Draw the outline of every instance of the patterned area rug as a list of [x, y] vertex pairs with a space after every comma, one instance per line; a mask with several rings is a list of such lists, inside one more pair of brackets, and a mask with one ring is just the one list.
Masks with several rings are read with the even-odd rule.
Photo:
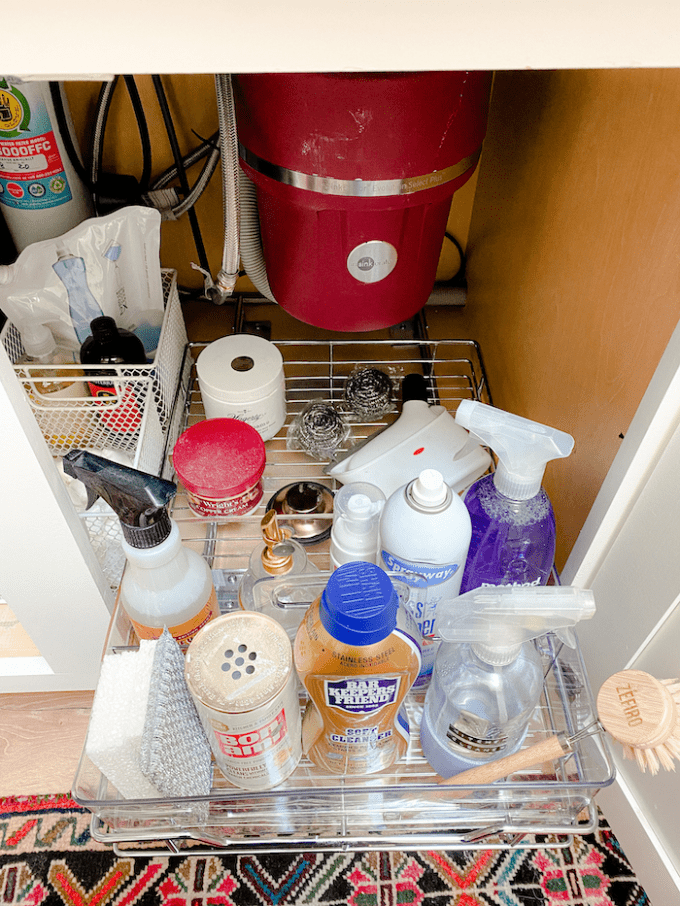
[[562, 849], [446, 852], [318, 853], [239, 856], [227, 855], [122, 858], [89, 836], [90, 813], [65, 796], [0, 798], [0, 906], [179, 906], [340, 906], [598, 906], [652, 906], [603, 817], [597, 834], [575, 838], [572, 848]]

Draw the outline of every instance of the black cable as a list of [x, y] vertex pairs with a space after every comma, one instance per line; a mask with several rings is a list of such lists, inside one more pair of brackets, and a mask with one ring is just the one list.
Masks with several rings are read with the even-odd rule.
[[[178, 177], [183, 191], [187, 196], [190, 190], [187, 176], [174, 125], [164, 89], [159, 75], [152, 75], [152, 80], [156, 93], [178, 173]], [[195, 244], [201, 267], [209, 273], [210, 267], [203, 242], [197, 217], [194, 209], [190, 208], [187, 212], [190, 222]]]
[[456, 248], [459, 254], [460, 260], [460, 266], [454, 275], [448, 280], [442, 281], [440, 285], [461, 285], [465, 282], [466, 256], [461, 244], [452, 234], [446, 231], [445, 236]]
[[63, 100], [59, 83], [51, 80], [48, 84], [58, 126], [67, 155], [74, 169], [89, 190], [92, 191], [92, 184], [78, 153], [76, 149], [66, 116]]
[[148, 191], [151, 179], [152, 161], [151, 143], [145, 114], [134, 76], [125, 74], [123, 77], [137, 123], [142, 149], [143, 164], [142, 175], [139, 181], [140, 191], [143, 195]]

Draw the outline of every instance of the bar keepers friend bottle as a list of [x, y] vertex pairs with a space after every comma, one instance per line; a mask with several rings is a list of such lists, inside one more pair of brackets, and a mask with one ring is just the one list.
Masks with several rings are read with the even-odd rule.
[[332, 574], [323, 592], [309, 608], [297, 632], [294, 647], [294, 661], [298, 674], [310, 697], [303, 719], [302, 730], [303, 750], [316, 765], [336, 774], [369, 774], [385, 769], [406, 752], [409, 736], [408, 725], [402, 704], [420, 670], [420, 651], [415, 641], [397, 626], [398, 599], [389, 577], [378, 565], [362, 561], [355, 561], [342, 565]]

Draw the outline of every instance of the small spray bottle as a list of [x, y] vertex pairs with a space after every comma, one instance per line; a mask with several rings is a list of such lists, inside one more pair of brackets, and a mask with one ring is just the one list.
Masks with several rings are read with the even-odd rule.
[[334, 500], [334, 514], [331, 532], [330, 557], [332, 566], [335, 570], [343, 563], [360, 560], [378, 564], [379, 556], [379, 521], [386, 500], [385, 495], [378, 487], [367, 482], [354, 482], [345, 485], [336, 492]]
[[120, 585], [120, 600], [140, 639], [154, 639], [160, 637], [165, 626], [184, 650], [203, 626], [220, 614], [209, 565], [198, 553], [182, 544], [178, 525], [168, 516], [167, 507], [177, 491], [174, 483], [117, 463], [83, 450], [74, 450], [63, 457], [64, 473], [82, 482], [87, 488], [89, 507], [101, 496], [118, 515], [123, 533], [122, 547], [128, 562]]
[[592, 618], [596, 610], [592, 591], [568, 586], [502, 586], [475, 590], [446, 603], [438, 613], [438, 630], [442, 641], [436, 657], [432, 680], [425, 699], [420, 735], [423, 752], [430, 765], [443, 777], [448, 778], [465, 770], [513, 753], [522, 745], [531, 717], [543, 692], [543, 670], [540, 655], [531, 640], [552, 631], [567, 630], [559, 635], [565, 643], [574, 646], [569, 630], [579, 621]]
[[496, 471], [479, 479], [466, 493], [465, 502], [471, 517], [472, 537], [461, 585], [461, 593], [486, 585], [546, 585], [553, 567], [555, 552], [555, 518], [551, 503], [541, 484], [547, 463], [552, 460], [569, 456], [575, 443], [569, 434], [475, 401], [463, 400], [456, 413], [456, 422], [468, 429], [471, 434], [493, 449], [499, 459]]

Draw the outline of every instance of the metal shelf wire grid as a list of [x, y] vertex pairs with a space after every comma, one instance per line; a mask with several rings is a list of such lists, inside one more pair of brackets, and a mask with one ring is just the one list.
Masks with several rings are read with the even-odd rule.
[[[211, 796], [200, 799], [124, 800], [84, 754], [74, 784], [74, 798], [93, 812], [93, 835], [118, 847], [132, 843], [145, 856], [159, 839], [175, 849], [206, 844], [229, 852], [398, 849], [466, 849], [484, 847], [568, 845], [571, 835], [591, 832], [597, 824], [594, 794], [614, 780], [614, 767], [603, 735], [597, 731], [577, 743], [573, 756], [515, 775], [500, 783], [455, 789], [441, 787], [421, 751], [418, 731], [425, 693], [410, 693], [407, 702], [412, 736], [406, 756], [390, 769], [367, 777], [328, 776], [304, 758], [292, 776], [277, 788], [256, 793], [235, 788], [215, 769]], [[286, 437], [291, 420], [312, 400], [342, 406], [345, 381], [357, 368], [376, 367], [388, 372], [394, 385], [394, 404], [384, 418], [372, 423], [353, 421], [348, 445], [358, 443], [396, 419], [400, 411], [399, 388], [405, 375], [416, 370], [428, 381], [429, 402], [442, 404], [453, 413], [462, 399], [490, 401], [482, 361], [476, 343], [464, 341], [382, 341], [278, 342], [284, 361], [288, 418], [278, 435], [268, 442], [263, 500], [251, 514], [210, 523], [192, 514], [180, 485], [172, 516], [179, 523], [184, 541], [208, 559], [212, 567], [223, 613], [237, 606], [237, 587], [252, 551], [261, 541], [260, 522], [270, 498], [282, 487], [297, 481], [318, 481], [334, 491], [337, 487], [325, 472], [326, 462], [312, 460], [306, 453], [288, 448]], [[537, 642], [546, 673], [543, 695], [524, 744], [538, 742], [557, 731], [572, 735], [593, 722], [595, 709], [580, 652], [547, 635]], [[119, 605], [112, 621], [106, 651], [131, 644], [130, 623]], [[205, 417], [195, 375], [189, 385], [182, 428]], [[328, 541], [306, 547], [310, 560], [322, 571], [329, 571]], [[192, 344], [189, 349], [194, 358], [205, 344]]]

